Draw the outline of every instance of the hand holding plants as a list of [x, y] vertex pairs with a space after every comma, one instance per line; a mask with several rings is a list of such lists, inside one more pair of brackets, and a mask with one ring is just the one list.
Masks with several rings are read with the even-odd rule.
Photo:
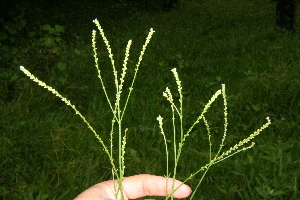
[[[176, 82], [179, 101], [174, 101], [172, 91], [167, 87], [163, 95], [169, 103], [172, 114], [172, 124], [173, 130], [171, 131], [173, 136], [171, 144], [174, 150], [173, 155], [168, 147], [169, 135], [163, 128], [164, 121], [160, 114], [157, 118], [159, 124], [159, 128], [165, 143], [166, 167], [166, 177], [160, 177], [148, 175], [140, 175], [124, 178], [125, 170], [125, 161], [124, 157], [126, 148], [126, 143], [128, 136], [130, 139], [130, 131], [123, 127], [122, 121], [129, 101], [141, 62], [147, 46], [155, 30], [151, 29], [141, 50], [127, 94], [123, 90], [127, 69], [127, 63], [132, 42], [130, 39], [127, 45], [121, 74], [117, 70], [109, 42], [105, 36], [104, 32], [97, 19], [94, 21], [106, 46], [112, 66], [115, 86], [115, 97], [111, 98], [107, 92], [98, 63], [98, 56], [96, 44], [96, 31], [92, 31], [92, 45], [94, 53], [95, 65], [103, 91], [111, 110], [112, 114], [110, 137], [110, 143], [108, 145], [77, 109], [72, 103], [53, 88], [38, 79], [22, 66], [19, 68], [34, 81], [51, 92], [58, 97], [75, 111], [87, 125], [101, 144], [106, 154], [108, 155], [112, 169], [112, 180], [97, 184], [93, 186], [78, 196], [75, 200], [92, 199], [119, 199], [123, 200], [132, 199], [149, 195], [156, 196], [166, 196], [166, 199], [183, 198], [188, 197], [192, 190], [188, 186], [183, 184], [198, 174], [202, 174], [196, 187], [191, 195], [190, 199], [193, 199], [194, 195], [207, 172], [211, 166], [228, 158], [238, 153], [253, 147], [254, 142], [250, 143], [252, 140], [271, 124], [271, 119], [267, 117], [267, 122], [245, 139], [236, 144], [232, 148], [223, 149], [228, 130], [227, 109], [227, 101], [224, 84], [222, 84], [221, 89], [214, 94], [204, 107], [203, 110], [186, 131], [183, 126], [185, 118], [183, 110], [184, 100], [182, 93], [183, 88], [178, 74], [176, 68], [171, 70], [174, 76]], [[200, 122], [204, 124], [206, 128], [210, 157], [209, 162], [190, 175], [182, 182], [176, 180], [176, 177], [179, 172], [178, 165], [185, 142], [196, 125]], [[206, 117], [207, 112], [212, 104], [219, 96], [223, 97], [224, 115], [224, 121], [223, 136], [216, 153], [213, 153], [210, 126]], [[174, 166], [172, 170], [169, 169], [169, 156], [173, 156]], [[117, 148], [113, 147], [114, 138], [118, 144]]]
[[[123, 178], [123, 194], [116, 198], [114, 189], [118, 183], [118, 182], [111, 180], [99, 183], [93, 186], [86, 190], [73, 200], [100, 200], [109, 199], [113, 200], [118, 199], [122, 199], [119, 197], [123, 196], [124, 200], [130, 199], [134, 199], [147, 196], [165, 196], [166, 194], [170, 195], [172, 193], [172, 189], [173, 179], [167, 179], [164, 177], [145, 174], [140, 174], [142, 175], [137, 175], [129, 177]], [[191, 188], [188, 186], [177, 180], [175, 180], [175, 188], [179, 187], [177, 191], [173, 194], [175, 198], [186, 198], [191, 192]], [[168, 187], [168, 193], [166, 191]]]

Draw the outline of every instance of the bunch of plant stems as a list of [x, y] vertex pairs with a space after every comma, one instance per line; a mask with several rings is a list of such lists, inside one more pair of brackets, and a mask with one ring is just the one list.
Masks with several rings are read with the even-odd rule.
[[[227, 150], [222, 152], [227, 133], [227, 104], [224, 84], [222, 84], [221, 89], [215, 93], [205, 106], [201, 114], [196, 119], [189, 129], [184, 130], [183, 125], [184, 120], [183, 111], [183, 104], [182, 85], [177, 72], [176, 68], [171, 70], [175, 78], [176, 83], [179, 96], [178, 106], [174, 100], [171, 90], [167, 87], [163, 95], [170, 104], [172, 115], [173, 139], [173, 144], [174, 168], [170, 171], [168, 163], [170, 154], [167, 138], [163, 126], [163, 117], [159, 115], [157, 118], [160, 130], [164, 140], [166, 157], [166, 181], [173, 177], [173, 182], [170, 194], [166, 194], [166, 199], [173, 199], [173, 194], [178, 188], [174, 188], [174, 181], [178, 173], [178, 165], [185, 142], [193, 129], [202, 120], [206, 127], [208, 139], [210, 158], [208, 163], [193, 173], [182, 182], [185, 183], [199, 173], [203, 173], [199, 182], [190, 197], [192, 200], [207, 171], [212, 165], [222, 161], [235, 154], [253, 147], [254, 143], [248, 144], [253, 138], [260, 134], [262, 130], [266, 128], [271, 124], [271, 120], [267, 116], [267, 122], [248, 137]], [[125, 173], [125, 160], [124, 160], [126, 145], [126, 141], [128, 129], [123, 127], [122, 123], [133, 88], [141, 62], [147, 46], [149, 43], [154, 32], [151, 28], [140, 53], [129, 88], [128, 93], [124, 95], [123, 88], [127, 70], [127, 63], [132, 40], [128, 41], [122, 68], [121, 73], [117, 70], [110, 45], [98, 20], [96, 18], [94, 21], [106, 46], [112, 67], [115, 87], [115, 92], [114, 101], [111, 101], [106, 89], [98, 63], [98, 59], [96, 43], [96, 31], [92, 30], [92, 45], [94, 54], [95, 64], [97, 71], [99, 80], [113, 116], [111, 122], [110, 140], [108, 145], [72, 103], [53, 88], [37, 78], [21, 65], [20, 68], [24, 73], [41, 86], [45, 88], [61, 99], [64, 103], [72, 108], [80, 117], [99, 141], [109, 158], [112, 169], [112, 175], [115, 185], [114, 191], [116, 199], [124, 199], [124, 195], [122, 192], [122, 183]], [[223, 97], [224, 113], [224, 133], [220, 145], [216, 154], [212, 154], [212, 146], [210, 128], [209, 124], [205, 116], [211, 105], [220, 95]], [[116, 150], [113, 145], [116, 133], [118, 146]], [[122, 105], [122, 99], [126, 99], [124, 105]], [[178, 117], [179, 119], [179, 124], [176, 123]], [[117, 157], [114, 156], [117, 150]], [[165, 189], [169, 192], [169, 187]], [[177, 137], [179, 133], [179, 142]]]

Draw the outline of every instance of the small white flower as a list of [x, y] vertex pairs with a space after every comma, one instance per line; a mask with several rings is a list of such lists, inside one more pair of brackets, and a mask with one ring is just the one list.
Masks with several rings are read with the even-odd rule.
[[159, 116], [155, 119], [159, 121], [163, 119], [161, 116]]

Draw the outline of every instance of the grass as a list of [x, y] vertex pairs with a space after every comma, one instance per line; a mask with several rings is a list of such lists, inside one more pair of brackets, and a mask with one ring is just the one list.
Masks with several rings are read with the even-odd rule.
[[[227, 85], [229, 131], [225, 147], [229, 147], [247, 136], [264, 122], [266, 116], [270, 116], [273, 122], [272, 126], [256, 139], [257, 144], [253, 149], [233, 157], [211, 168], [199, 190], [197, 199], [220, 199], [226, 197], [232, 199], [296, 199], [299, 195], [299, 127], [299, 32], [292, 34], [278, 32], [273, 28], [275, 12], [274, 3], [267, 1], [213, 1], [209, 2], [193, 1], [184, 1], [180, 8], [167, 12], [145, 13], [139, 12], [122, 19], [122, 23], [112, 23], [104, 27], [112, 44], [117, 62], [122, 63], [126, 43], [130, 38], [134, 39], [129, 66], [138, 56], [138, 52], [149, 28], [153, 27], [156, 32], [144, 58], [128, 110], [129, 119], [124, 119], [124, 126], [131, 130], [127, 141], [126, 176], [142, 173], [165, 175], [163, 140], [160, 133], [156, 118], [160, 114], [170, 119], [168, 103], [161, 95], [166, 86], [175, 90], [176, 86], [169, 71], [175, 67], [179, 70], [184, 89], [183, 94], [186, 100], [185, 116], [189, 117], [188, 121], [195, 119], [207, 101], [223, 82]], [[70, 98], [99, 133], [109, 133], [110, 114], [96, 77], [93, 61], [89, 29], [85, 35], [74, 22], [70, 24], [78, 37], [75, 38], [66, 33], [63, 39], [62, 50], [56, 56], [52, 65], [44, 67], [39, 64], [49, 62], [49, 55], [45, 53], [32, 55], [23, 53], [31, 59], [20, 59], [14, 72], [19, 75], [20, 80], [14, 82], [14, 93], [10, 99], [4, 97], [1, 103], [1, 194], [3, 199], [71, 199], [88, 187], [103, 180], [111, 178], [109, 161], [98, 142], [76, 115], [60, 101], [19, 74], [17, 67], [22, 63], [44, 80]], [[180, 164], [178, 178], [182, 180], [206, 162], [208, 158], [208, 149], [205, 128], [200, 126], [191, 133], [192, 140], [188, 140]], [[209, 121], [213, 121], [211, 128], [215, 144], [222, 136], [222, 100], [212, 107]], [[108, 91], [113, 87], [113, 81], [109, 79], [110, 65], [105, 53], [105, 48], [99, 48], [100, 66], [104, 67], [103, 71], [108, 74], [104, 81], [109, 82]], [[58, 60], [67, 65], [66, 70], [60, 70], [57, 66]], [[195, 187], [200, 177], [195, 177], [188, 184]], [[103, 134], [104, 139], [109, 139], [109, 134]], [[60, 76], [66, 79], [63, 85]], [[90, 19], [97, 17], [92, 13]], [[185, 129], [190, 124], [184, 124]]]

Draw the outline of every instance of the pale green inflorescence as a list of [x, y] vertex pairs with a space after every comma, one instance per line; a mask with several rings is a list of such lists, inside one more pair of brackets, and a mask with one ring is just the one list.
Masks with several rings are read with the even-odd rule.
[[[179, 94], [179, 106], [176, 106], [170, 89], [167, 86], [162, 96], [164, 96], [170, 104], [172, 115], [174, 158], [173, 178], [176, 178], [177, 172], [177, 165], [181, 155], [185, 140], [186, 140], [195, 126], [202, 120], [203, 121], [207, 131], [210, 153], [210, 162], [199, 168], [196, 172], [192, 174], [183, 181], [184, 183], [199, 173], [204, 172], [198, 184], [190, 198], [192, 199], [209, 168], [213, 165], [226, 159], [239, 152], [244, 151], [254, 146], [254, 141], [250, 145], [246, 145], [271, 124], [271, 120], [267, 116], [267, 122], [247, 138], [241, 141], [221, 154], [227, 134], [228, 121], [227, 118], [227, 105], [225, 89], [225, 84], [221, 84], [221, 89], [216, 92], [207, 103], [200, 114], [188, 130], [183, 130], [183, 122], [184, 118], [183, 113], [183, 104], [182, 85], [176, 68], [171, 70], [174, 76], [177, 86], [177, 90]], [[112, 173], [113, 177], [116, 176], [117, 180], [115, 186], [115, 196], [124, 200], [122, 189], [122, 182], [125, 171], [125, 150], [127, 139], [128, 128], [123, 129], [122, 125], [122, 121], [133, 87], [143, 56], [153, 34], [154, 30], [151, 28], [139, 56], [134, 72], [133, 78], [129, 87], [129, 91], [126, 97], [125, 103], [122, 107], [120, 103], [123, 93], [122, 93], [127, 71], [127, 64], [129, 57], [132, 40], [128, 41], [122, 68], [120, 75], [118, 74], [110, 45], [99, 22], [96, 18], [93, 22], [95, 23], [106, 46], [112, 67], [115, 85], [116, 89], [115, 94], [115, 101], [113, 104], [108, 96], [101, 74], [101, 71], [98, 65], [98, 59], [96, 43], [96, 31], [92, 30], [92, 44], [94, 55], [95, 65], [101, 85], [113, 115], [112, 119], [110, 135], [110, 148], [108, 148], [92, 126], [88, 123], [86, 119], [69, 100], [64, 97], [53, 88], [38, 79], [22, 66], [20, 68], [28, 77], [41, 86], [45, 88], [61, 99], [64, 103], [73, 109], [87, 125], [90, 130], [94, 133], [95, 137], [99, 140], [110, 160], [112, 167]], [[224, 112], [224, 130], [222, 139], [217, 153], [212, 157], [212, 146], [210, 129], [209, 124], [205, 116], [212, 104], [221, 94], [223, 98]], [[169, 168], [169, 159], [168, 140], [163, 128], [163, 118], [159, 115], [157, 118], [160, 130], [164, 140], [166, 155], [166, 178], [170, 177]], [[118, 165], [115, 164], [113, 156], [113, 137], [115, 129], [118, 133]], [[172, 194], [166, 195], [166, 199], [170, 198], [173, 199], [173, 193], [179, 188], [175, 188], [173, 183], [172, 190]], [[177, 129], [176, 115], [179, 119], [180, 127]], [[179, 143], [176, 136], [180, 132], [180, 136]]]
[[[110, 107], [113, 114], [110, 135], [110, 149], [106, 146], [104, 142], [101, 138], [96, 132], [94, 128], [89, 124], [85, 118], [76, 108], [69, 100], [64, 97], [53, 88], [47, 85], [43, 82], [38, 79], [22, 66], [19, 68], [31, 79], [57, 96], [64, 102], [74, 110], [76, 114], [78, 114], [91, 130], [102, 145], [105, 151], [109, 157], [112, 167], [112, 173], [113, 177], [116, 176], [117, 180], [115, 186], [115, 195], [119, 198], [124, 199], [122, 189], [122, 181], [124, 176], [125, 170], [125, 151], [126, 141], [128, 129], [123, 130], [122, 125], [122, 120], [130, 97], [140, 64], [143, 58], [146, 48], [150, 41], [152, 36], [155, 31], [151, 28], [139, 56], [138, 61], [135, 67], [134, 75], [126, 98], [125, 105], [121, 106], [120, 102], [122, 97], [123, 85], [125, 80], [127, 69], [127, 62], [129, 58], [129, 53], [132, 42], [132, 40], [129, 40], [126, 49], [125, 56], [121, 73], [119, 78], [118, 72], [115, 66], [115, 63], [110, 45], [99, 22], [96, 18], [93, 21], [96, 25], [104, 42], [106, 46], [112, 67], [113, 71], [114, 79], [115, 87], [116, 85], [115, 101], [116, 102], [112, 103], [107, 93], [105, 85], [102, 79], [101, 71], [98, 65], [98, 57], [96, 43], [96, 32], [94, 29], [92, 32], [92, 44], [94, 55], [95, 62], [95, 66], [97, 70], [99, 80], [105, 95]], [[115, 129], [118, 131], [118, 136], [119, 141], [118, 146], [118, 168], [115, 164], [113, 156], [113, 141]]]
[[42, 81], [41, 81], [28, 71], [25, 67], [21, 66], [20, 65], [20, 70], [26, 74], [29, 78], [35, 82], [39, 83], [37, 84], [43, 87], [49, 91], [53, 94], [58, 97], [67, 105], [71, 107], [75, 112], [75, 113], [79, 115], [81, 119], [85, 122], [90, 130], [94, 133], [95, 137], [99, 140], [103, 147], [106, 153], [108, 153], [108, 150], [100, 136], [96, 133], [95, 129], [89, 124], [84, 116], [76, 109], [75, 105], [71, 104], [71, 102], [67, 99], [64, 97], [58, 92], [53, 88]]
[[[174, 142], [175, 166], [173, 170], [174, 178], [176, 177], [177, 164], [179, 160], [184, 143], [188, 136], [197, 123], [198, 124], [202, 119], [206, 127], [208, 137], [210, 153], [210, 161], [205, 165], [201, 167], [194, 173], [189, 176], [184, 182], [188, 181], [190, 179], [199, 173], [203, 171], [204, 172], [196, 188], [192, 194], [190, 198], [191, 199], [193, 198], [195, 193], [203, 179], [208, 170], [211, 166], [228, 158], [242, 151], [244, 151], [254, 146], [255, 143], [253, 142], [249, 145], [245, 145], [252, 140], [271, 124], [271, 120], [267, 116], [267, 123], [265, 124], [247, 138], [241, 141], [232, 147], [228, 150], [222, 153], [221, 154], [227, 134], [227, 128], [228, 124], [227, 115], [227, 103], [225, 89], [225, 84], [221, 84], [221, 89], [216, 92], [211, 98], [205, 106], [202, 112], [192, 125], [181, 138], [178, 145], [177, 145], [175, 136], [177, 132], [175, 121], [176, 116], [175, 113], [179, 116], [180, 124], [182, 126], [183, 118], [182, 112], [183, 106], [182, 86], [176, 68], [171, 70], [175, 78], [178, 90], [179, 96], [179, 102], [180, 106], [177, 107], [174, 101], [173, 96], [168, 86], [163, 94], [170, 104], [171, 109], [172, 113], [173, 131], [174, 136], [173, 137]], [[210, 129], [209, 124], [205, 117], [205, 115], [211, 106], [214, 101], [220, 96], [218, 95], [222, 95], [223, 99], [224, 113], [224, 125], [223, 136], [217, 153], [212, 157], [212, 146]], [[163, 127], [163, 118], [159, 115], [157, 119], [159, 123], [159, 127], [163, 136], [165, 142], [166, 154], [166, 161], [168, 164], [168, 148], [167, 141]], [[181, 137], [184, 131], [181, 126], [180, 131]], [[166, 197], [166, 199], [170, 198], [173, 199], [172, 195]], [[170, 175], [167, 168], [167, 177], [171, 176]], [[173, 187], [172, 189], [173, 193], [177, 188]]]

